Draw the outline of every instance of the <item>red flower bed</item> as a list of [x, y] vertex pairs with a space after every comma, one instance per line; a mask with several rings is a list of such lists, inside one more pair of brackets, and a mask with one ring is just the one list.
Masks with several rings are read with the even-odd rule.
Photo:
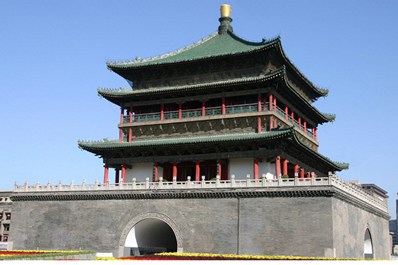
[[33, 260], [44, 259], [54, 260], [57, 259], [75, 259], [75, 260], [79, 258], [79, 256], [86, 255], [94, 255], [94, 252], [90, 251], [76, 250], [0, 250], [0, 260], [28, 260], [35, 259]]
[[0, 251], [0, 255], [32, 255], [43, 254], [43, 252], [37, 251]]

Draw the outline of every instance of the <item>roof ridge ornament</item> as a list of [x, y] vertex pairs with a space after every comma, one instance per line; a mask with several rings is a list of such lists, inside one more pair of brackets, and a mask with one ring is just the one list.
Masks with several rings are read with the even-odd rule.
[[223, 4], [220, 6], [220, 10], [221, 16], [219, 19], [220, 25], [218, 28], [218, 32], [220, 35], [228, 32], [233, 32], [233, 29], [231, 25], [232, 19], [230, 16], [231, 14], [231, 6], [228, 4]]

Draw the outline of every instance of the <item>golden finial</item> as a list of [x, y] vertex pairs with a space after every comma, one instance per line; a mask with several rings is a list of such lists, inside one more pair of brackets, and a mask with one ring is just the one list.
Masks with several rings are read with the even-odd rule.
[[221, 17], [230, 17], [231, 13], [231, 6], [228, 4], [222, 4], [220, 8], [221, 13]]

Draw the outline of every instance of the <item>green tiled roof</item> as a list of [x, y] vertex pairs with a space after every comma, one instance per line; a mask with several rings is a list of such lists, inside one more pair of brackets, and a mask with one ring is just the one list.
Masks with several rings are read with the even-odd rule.
[[177, 86], [159, 87], [137, 90], [121, 88], [119, 89], [110, 89], [98, 88], [98, 94], [108, 99], [113, 98], [121, 98], [131, 96], [149, 95], [153, 94], [164, 93], [170, 93], [178, 91], [188, 91], [193, 90], [204, 89], [209, 87], [222, 86], [228, 86], [236, 84], [243, 84], [248, 82], [252, 83], [266, 81], [285, 74], [285, 68], [283, 67], [281, 68], [266, 74], [261, 74], [257, 76], [249, 77], [232, 78], [227, 80], [205, 82], [197, 84]]
[[257, 133], [224, 134], [220, 135], [212, 135], [192, 136], [188, 137], [168, 138], [156, 138], [148, 140], [137, 140], [130, 142], [120, 142], [116, 140], [110, 141], [95, 141], [93, 142], [79, 141], [78, 144], [80, 148], [88, 151], [92, 150], [128, 148], [135, 147], [149, 147], [154, 146], [177, 145], [190, 144], [203, 143], [222, 142], [241, 141], [248, 140], [269, 139], [273, 139], [282, 138], [287, 136], [291, 134], [292, 129], [281, 130], [268, 132], [259, 134]]
[[321, 96], [326, 96], [328, 93], [328, 89], [318, 88], [302, 74], [288, 58], [285, 54], [282, 48], [280, 37], [267, 41], [263, 39], [261, 42], [251, 42], [243, 39], [235, 35], [233, 32], [228, 31], [224, 34], [219, 34], [216, 32], [205, 38], [193, 44], [173, 52], [158, 56], [142, 59], [139, 58], [135, 60], [125, 61], [108, 61], [107, 64], [108, 68], [124, 77], [124, 78], [129, 79], [124, 71], [154, 66], [193, 61], [224, 56], [245, 54], [258, 51], [267, 50], [273, 47], [276, 47], [286, 62], [286, 66], [290, 69], [309, 86], [310, 90], [314, 93], [312, 96], [312, 101]]
[[279, 43], [279, 38], [269, 41], [262, 40], [261, 42], [250, 42], [240, 38], [231, 32], [224, 34], [219, 34], [216, 32], [209, 36], [193, 44], [176, 51], [159, 56], [143, 59], [137, 59], [133, 61], [119, 62], [107, 62], [107, 66], [111, 69], [131, 68], [150, 65], [188, 61], [200, 59], [235, 54], [245, 53], [257, 50], [265, 47], [269, 47], [278, 43]]
[[100, 154], [106, 151], [113, 150], [120, 150], [134, 148], [147, 148], [163, 146], [184, 145], [204, 143], [207, 144], [218, 143], [225, 142], [223, 143], [249, 141], [264, 140], [271, 140], [287, 138], [292, 139], [294, 143], [299, 145], [303, 149], [322, 160], [327, 164], [337, 170], [348, 169], [348, 163], [337, 163], [324, 156], [308, 147], [299, 140], [293, 127], [290, 128], [264, 132], [262, 133], [247, 133], [215, 135], [207, 135], [186, 137], [168, 138], [157, 138], [146, 140], [137, 140], [130, 142], [120, 142], [116, 140], [110, 141], [78, 141], [79, 148], [96, 154]]
[[210, 82], [191, 85], [149, 88], [140, 90], [124, 89], [125, 88], [115, 89], [110, 89], [98, 88], [98, 94], [103, 97], [116, 104], [119, 102], [126, 100], [130, 100], [133, 98], [137, 98], [137, 99], [141, 96], [147, 96], [157, 94], [164, 94], [173, 93], [179, 91], [184, 91], [184, 92], [193, 90], [197, 91], [201, 89], [206, 89], [210, 87], [221, 86], [226, 86], [249, 83], [253, 83], [262, 82], [273, 79], [278, 77], [282, 77], [285, 81], [286, 86], [290, 88], [298, 97], [302, 99], [303, 104], [307, 106], [314, 111], [316, 115], [326, 122], [327, 121], [335, 121], [335, 114], [326, 114], [321, 112], [314, 107], [293, 88], [287, 83], [286, 68], [282, 67], [278, 69], [269, 73], [251, 77], [243, 77], [220, 81], [214, 81]]

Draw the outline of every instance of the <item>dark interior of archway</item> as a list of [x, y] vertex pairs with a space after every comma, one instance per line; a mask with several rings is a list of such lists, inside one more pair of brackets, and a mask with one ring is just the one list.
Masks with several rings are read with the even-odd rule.
[[135, 232], [138, 248], [141, 255], [146, 254], [151, 254], [159, 252], [177, 252], [177, 243], [175, 235], [173, 231], [169, 225], [162, 221], [158, 219], [150, 218], [151, 219], [146, 219], [136, 224], [135, 228]]

